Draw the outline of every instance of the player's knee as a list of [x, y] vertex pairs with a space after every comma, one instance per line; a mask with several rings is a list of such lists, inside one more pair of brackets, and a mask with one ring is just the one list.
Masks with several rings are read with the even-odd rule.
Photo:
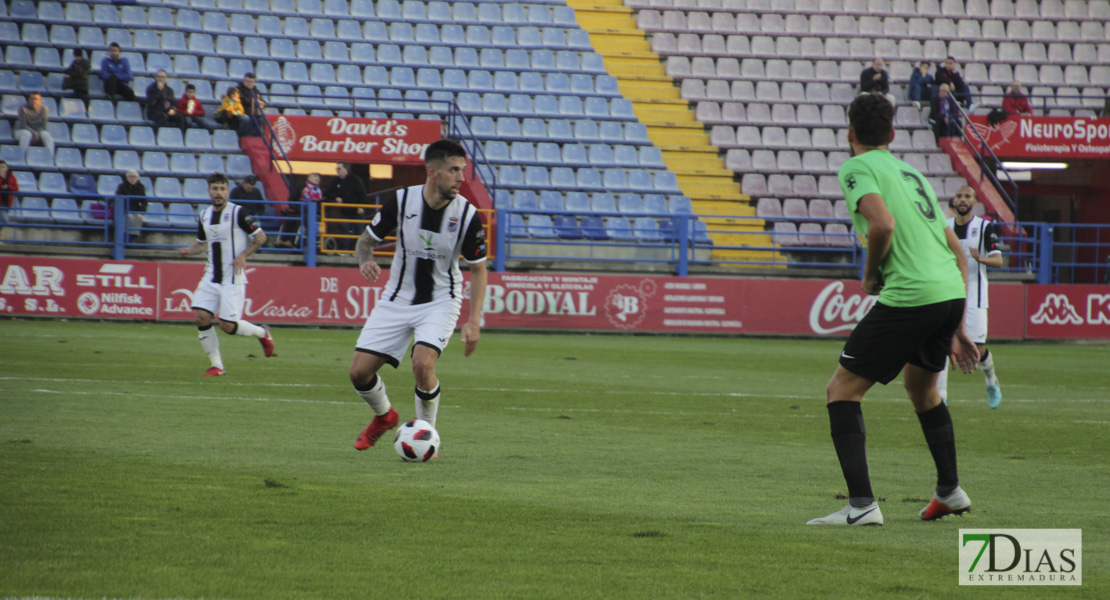
[[220, 321], [219, 326], [222, 331], [228, 334], [233, 334], [236, 329], [236, 323], [229, 322], [225, 321]]

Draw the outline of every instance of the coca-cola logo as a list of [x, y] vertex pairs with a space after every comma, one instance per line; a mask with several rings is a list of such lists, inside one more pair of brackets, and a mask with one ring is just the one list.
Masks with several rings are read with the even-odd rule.
[[819, 293], [810, 309], [809, 322], [812, 331], [819, 334], [830, 334], [851, 331], [867, 313], [877, 301], [878, 297], [859, 294], [844, 295], [844, 282], [836, 281], [830, 283]]

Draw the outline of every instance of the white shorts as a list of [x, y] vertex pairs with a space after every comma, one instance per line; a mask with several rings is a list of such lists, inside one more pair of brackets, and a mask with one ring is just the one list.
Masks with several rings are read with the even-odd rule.
[[441, 354], [446, 347], [453, 333], [461, 311], [461, 301], [449, 298], [441, 301], [417, 305], [406, 305], [381, 300], [372, 311], [361, 332], [356, 345], [356, 350], [380, 356], [395, 368], [399, 366], [411, 341], [431, 347]]
[[193, 295], [192, 308], [206, 310], [224, 321], [235, 322], [241, 320], [245, 301], [245, 284], [217, 284], [203, 280], [199, 284]]
[[985, 345], [987, 340], [988, 320], [987, 309], [969, 306], [965, 310], [965, 324], [966, 332], [974, 343], [981, 345]]

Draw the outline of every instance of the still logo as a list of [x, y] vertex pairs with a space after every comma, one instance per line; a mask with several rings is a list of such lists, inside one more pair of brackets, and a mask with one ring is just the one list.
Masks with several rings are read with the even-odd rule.
[[959, 585], [1082, 585], [1082, 529], [960, 529], [959, 534]]

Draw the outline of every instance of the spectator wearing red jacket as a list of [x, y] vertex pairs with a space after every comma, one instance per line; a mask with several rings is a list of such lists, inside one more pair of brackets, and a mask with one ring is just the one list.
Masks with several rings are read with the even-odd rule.
[[194, 84], [186, 84], [184, 93], [177, 104], [177, 113], [181, 115], [183, 128], [197, 127], [204, 128], [213, 133], [219, 126], [215, 121], [207, 118], [205, 110], [201, 101], [196, 98], [196, 89]]
[[1015, 80], [1011, 84], [1003, 99], [1002, 106], [1003, 110], [1012, 115], [1020, 114], [1033, 115], [1033, 110], [1027, 98], [1022, 90], [1021, 83]]

